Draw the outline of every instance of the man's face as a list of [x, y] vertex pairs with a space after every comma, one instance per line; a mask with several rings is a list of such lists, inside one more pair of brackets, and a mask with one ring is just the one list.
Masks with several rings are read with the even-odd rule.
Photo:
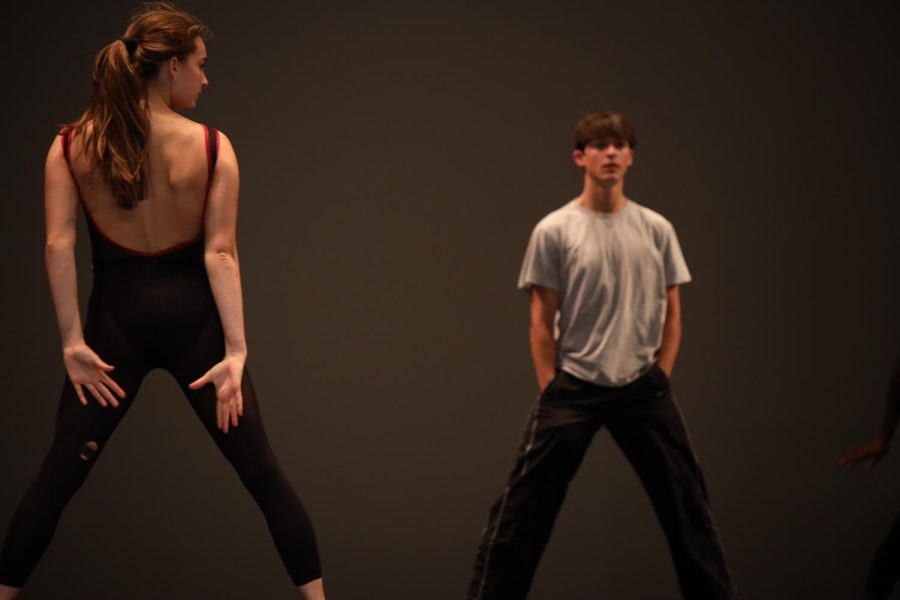
[[575, 164], [584, 169], [586, 174], [600, 185], [611, 185], [623, 180], [626, 172], [633, 163], [634, 153], [627, 141], [614, 137], [610, 137], [593, 141], [585, 146], [584, 150], [574, 150], [573, 157]]

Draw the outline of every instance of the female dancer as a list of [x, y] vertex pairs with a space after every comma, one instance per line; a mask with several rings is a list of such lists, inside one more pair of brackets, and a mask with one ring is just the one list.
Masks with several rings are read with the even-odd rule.
[[[235, 235], [239, 180], [236, 156], [227, 136], [182, 117], [175, 111], [192, 108], [208, 82], [204, 73], [207, 29], [195, 17], [168, 4], [155, 4], [133, 18], [124, 36], [102, 49], [95, 59], [92, 94], [82, 118], [64, 128], [50, 148], [45, 170], [46, 264], [62, 341], [67, 378], [63, 388], [52, 445], [38, 475], [13, 516], [0, 557], [0, 599], [14, 598], [49, 544], [63, 508], [83, 482], [136, 395], [143, 377], [153, 368], [164, 368], [175, 377], [197, 414], [264, 513], [278, 551], [302, 598], [324, 598], [315, 538], [310, 520], [269, 447], [245, 361], [247, 356], [242, 313], [242, 298]], [[94, 284], [83, 329], [77, 299], [74, 246], [79, 201], [86, 215], [92, 244]]]

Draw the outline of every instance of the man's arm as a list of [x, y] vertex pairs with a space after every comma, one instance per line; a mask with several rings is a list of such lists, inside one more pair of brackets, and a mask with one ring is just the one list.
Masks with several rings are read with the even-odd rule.
[[556, 342], [554, 338], [554, 319], [559, 306], [559, 293], [554, 289], [532, 285], [531, 292], [530, 317], [530, 326], [529, 337], [532, 356], [539, 389], [543, 391], [556, 374]]
[[679, 286], [675, 285], [667, 288], [667, 308], [661, 344], [657, 354], [657, 361], [659, 365], [668, 376], [672, 373], [680, 345], [682, 335], [681, 312]]
[[888, 452], [890, 448], [890, 443], [894, 434], [900, 414], [900, 357], [898, 357], [891, 374], [880, 431], [873, 439], [850, 450], [839, 460], [839, 464], [844, 467], [850, 467], [864, 460], [869, 468], [877, 464]]

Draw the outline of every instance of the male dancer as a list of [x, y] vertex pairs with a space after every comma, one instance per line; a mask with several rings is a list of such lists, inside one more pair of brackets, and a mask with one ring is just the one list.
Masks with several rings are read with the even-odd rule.
[[[672, 225], [660, 215], [626, 198], [623, 190], [625, 174], [633, 162], [636, 140], [633, 125], [622, 115], [605, 111], [589, 114], [576, 124], [574, 162], [585, 171], [582, 195], [540, 220], [531, 237], [517, 285], [531, 294], [530, 345], [541, 395], [532, 412], [507, 489], [493, 507], [478, 550], [469, 599], [524, 599], [568, 486], [596, 430], [605, 425], [636, 471], [648, 493], [666, 535], [685, 599], [725, 599], [736, 595], [709, 507], [704, 482], [669, 383], [681, 337], [679, 285], [691, 280]], [[558, 312], [558, 337], [554, 337], [554, 321]]]
[[[873, 467], [887, 455], [900, 415], [900, 356], [898, 356], [891, 374], [880, 431], [875, 438], [848, 451], [838, 462], [847, 469], [859, 462], [865, 462], [868, 468]], [[871, 563], [865, 586], [864, 599], [869, 600], [879, 600], [888, 598], [900, 574], [900, 514], [898, 514], [890, 530], [877, 551]]]

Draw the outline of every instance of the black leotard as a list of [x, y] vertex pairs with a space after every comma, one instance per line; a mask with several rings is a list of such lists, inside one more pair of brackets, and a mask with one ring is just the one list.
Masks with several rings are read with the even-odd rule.
[[[62, 510], [83, 482], [117, 426], [127, 412], [144, 377], [151, 369], [162, 368], [173, 375], [189, 400], [190, 404], [263, 512], [278, 551], [295, 585], [301, 585], [320, 577], [320, 566], [312, 523], [269, 447], [249, 373], [245, 371], [242, 381], [244, 411], [238, 427], [225, 434], [216, 428], [216, 396], [212, 384], [194, 392], [187, 386], [224, 357], [224, 334], [205, 268], [203, 237], [153, 254], [130, 250], [110, 240], [96, 225], [82, 199], [91, 237], [94, 278], [84, 329], [85, 342], [106, 362], [117, 367], [111, 375], [126, 393], [118, 409], [102, 407], [91, 398], [87, 406], [81, 405], [70, 380], [66, 377], [56, 420], [55, 438], [40, 471], [14, 515], [0, 557], [0, 583], [21, 588], [50, 542]], [[206, 128], [209, 175], [212, 179], [218, 142], [217, 131]], [[69, 135], [62, 134], [67, 163]]]

